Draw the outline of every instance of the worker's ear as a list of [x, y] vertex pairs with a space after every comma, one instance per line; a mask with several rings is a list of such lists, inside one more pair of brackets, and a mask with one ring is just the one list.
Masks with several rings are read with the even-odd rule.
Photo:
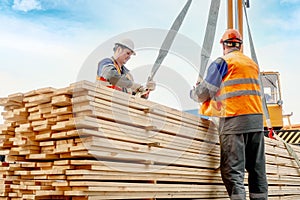
[[227, 53], [226, 47], [223, 43], [222, 48], [223, 46], [223, 55], [226, 55]]
[[118, 46], [117, 45], [115, 52], [116, 55], [119, 55], [122, 51], [123, 50], [122, 47]]

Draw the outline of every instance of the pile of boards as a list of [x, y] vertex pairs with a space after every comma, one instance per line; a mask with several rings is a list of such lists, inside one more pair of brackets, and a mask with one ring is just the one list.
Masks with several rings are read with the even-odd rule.
[[[0, 104], [5, 110], [2, 114], [5, 121], [0, 128], [0, 155], [6, 155], [6, 162], [0, 166], [0, 199], [91, 199], [163, 199], [167, 198], [196, 199], [228, 199], [225, 189], [220, 176], [219, 163], [219, 148], [217, 130], [212, 122], [175, 109], [104, 87], [98, 83], [93, 83], [86, 81], [80, 81], [62, 89], [43, 88], [24, 93], [11, 94], [7, 97], [0, 99]], [[269, 187], [269, 200], [286, 199], [293, 200], [300, 199], [300, 171], [293, 157], [289, 155], [282, 143], [266, 138], [266, 148], [267, 168]], [[300, 147], [294, 146], [294, 150], [300, 157]]]

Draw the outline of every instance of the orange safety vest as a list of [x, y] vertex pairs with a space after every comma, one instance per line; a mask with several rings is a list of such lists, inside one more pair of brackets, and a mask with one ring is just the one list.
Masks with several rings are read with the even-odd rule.
[[229, 117], [248, 114], [261, 114], [263, 113], [261, 97], [259, 81], [259, 69], [256, 63], [239, 51], [234, 51], [222, 57], [226, 62], [228, 67], [228, 71], [226, 75], [222, 78], [222, 83], [219, 90], [216, 95], [214, 100], [209, 100], [203, 103], [200, 109], [200, 113], [204, 115], [222, 117]]

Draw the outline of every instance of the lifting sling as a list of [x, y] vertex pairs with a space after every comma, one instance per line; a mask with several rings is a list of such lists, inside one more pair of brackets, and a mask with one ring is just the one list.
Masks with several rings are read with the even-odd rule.
[[201, 59], [199, 75], [198, 80], [199, 83], [202, 79], [206, 70], [207, 64], [210, 57], [214, 41], [216, 28], [217, 24], [219, 10], [220, 4], [220, 0], [212, 0], [211, 2], [208, 19], [203, 44], [201, 51]]
[[188, 0], [187, 2], [175, 20], [172, 25], [166, 37], [165, 38], [159, 51], [159, 53], [153, 66], [149, 78], [148, 76], [148, 81], [150, 81], [152, 80], [164, 59], [167, 55], [170, 48], [181, 25], [191, 4], [192, 0]]
[[[188, 0], [183, 8], [179, 14], [176, 18], [166, 36], [162, 44], [157, 57], [153, 65], [151, 70], [150, 75], [147, 80], [148, 82], [153, 80], [153, 78], [161, 65], [161, 64], [166, 56], [167, 56], [169, 50], [182, 23], [191, 4], [192, 0]], [[149, 91], [144, 91], [143, 93], [139, 92], [136, 93], [135, 96], [140, 96], [148, 92]]]

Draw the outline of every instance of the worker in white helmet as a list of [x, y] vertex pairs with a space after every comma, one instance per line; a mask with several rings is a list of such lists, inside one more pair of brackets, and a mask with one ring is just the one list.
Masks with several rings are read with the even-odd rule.
[[100, 61], [98, 65], [97, 76], [97, 80], [104, 82], [106, 86], [114, 89], [135, 95], [138, 91], [144, 95], [140, 96], [147, 99], [149, 95], [149, 92], [154, 90], [156, 85], [154, 81], [148, 81], [145, 87], [138, 83], [134, 82], [133, 78], [129, 71], [129, 69], [125, 67], [126, 62], [130, 59], [132, 55], [136, 55], [134, 48], [134, 44], [132, 40], [127, 38], [119, 41], [115, 43], [113, 50], [114, 54], [111, 58], [105, 58]]

